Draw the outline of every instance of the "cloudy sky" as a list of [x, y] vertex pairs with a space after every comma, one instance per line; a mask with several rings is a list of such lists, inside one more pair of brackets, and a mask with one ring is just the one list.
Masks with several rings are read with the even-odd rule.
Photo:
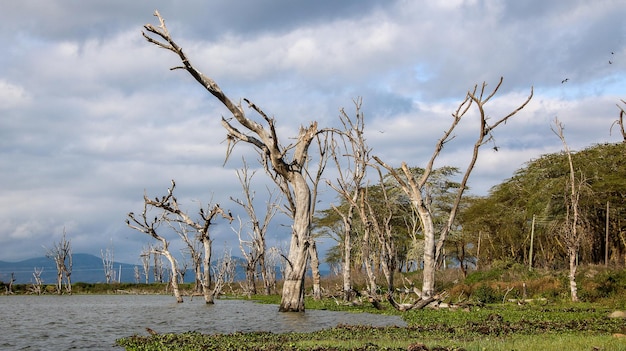
[[[180, 204], [193, 213], [200, 204], [217, 203], [241, 213], [228, 197], [242, 194], [235, 173], [244, 155], [252, 165], [256, 159], [249, 145], [240, 144], [224, 167], [225, 133], [218, 121], [228, 113], [185, 72], [168, 70], [179, 63], [173, 54], [147, 43], [140, 34], [144, 23], [156, 23], [152, 13], [157, 8], [166, 19], [170, 32], [198, 68], [216, 80], [232, 99], [249, 98], [275, 118], [284, 139], [296, 135], [298, 126], [317, 120], [321, 126], [336, 126], [340, 107], [353, 112], [353, 98], [362, 97], [368, 141], [374, 153], [391, 164], [424, 165], [434, 145], [451, 120], [450, 115], [470, 88], [485, 81], [490, 89], [504, 76], [504, 84], [486, 111], [494, 119], [521, 104], [534, 86], [533, 102], [494, 134], [498, 152], [486, 146], [471, 181], [472, 193], [482, 195], [532, 158], [561, 150], [561, 143], [549, 128], [556, 115], [563, 123], [570, 146], [576, 150], [598, 143], [621, 141], [621, 135], [611, 126], [618, 116], [616, 104], [626, 97], [626, 0], [428, 1], [391, 0], [301, 1], [286, 0], [178, 1], [119, 1], [24, 0], [4, 3], [0, 17], [0, 261], [14, 261], [43, 255], [66, 231], [75, 251], [95, 254], [112, 245], [116, 260], [133, 263], [149, 238], [126, 227], [124, 221], [129, 211], [141, 212], [144, 190], [149, 196], [163, 195], [171, 179], [176, 179]], [[476, 119], [470, 115], [443, 152], [439, 165], [465, 167], [475, 136]], [[213, 229], [214, 243], [238, 249], [228, 222], [218, 222]], [[260, 171], [255, 178], [257, 200], [263, 205], [267, 180]], [[289, 233], [282, 222], [272, 234], [273, 243], [287, 242]], [[332, 194], [325, 190], [324, 197], [330, 201]]]

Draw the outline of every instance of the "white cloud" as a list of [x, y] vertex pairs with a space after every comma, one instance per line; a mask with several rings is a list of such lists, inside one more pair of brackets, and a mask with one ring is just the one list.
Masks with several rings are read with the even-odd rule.
[[[298, 6], [274, 0], [262, 5], [236, 1], [209, 3], [191, 0], [184, 8], [168, 2], [129, 2], [118, 0], [77, 5], [67, 0], [50, 0], [44, 8], [20, 2], [6, 6], [0, 14], [0, 45], [6, 49], [0, 59], [0, 180], [7, 190], [0, 193], [0, 260], [19, 259], [41, 255], [27, 240], [49, 245], [65, 226], [79, 249], [97, 254], [113, 240], [118, 256], [132, 261], [147, 239], [124, 226], [125, 213], [140, 210], [143, 193], [159, 195], [174, 177], [190, 212], [199, 201], [229, 203], [229, 196], [241, 193], [234, 172], [244, 154], [251, 165], [258, 157], [250, 145], [239, 144], [224, 168], [225, 132], [218, 121], [229, 114], [183, 70], [168, 71], [179, 63], [174, 54], [147, 44], [140, 34], [142, 24], [155, 21], [151, 12], [157, 7], [166, 19], [172, 34], [200, 70], [216, 79], [233, 100], [248, 97], [275, 119], [284, 144], [290, 143], [299, 126], [318, 120], [321, 126], [336, 126], [340, 107], [353, 112], [352, 98], [363, 96], [368, 139], [375, 153], [394, 166], [403, 162], [422, 167], [450, 121], [450, 115], [472, 86], [487, 81], [489, 89], [504, 75], [502, 89], [487, 108], [492, 119], [511, 110], [525, 99], [531, 86], [536, 87], [534, 100], [518, 115], [494, 133], [498, 153], [486, 146], [470, 183], [473, 192], [484, 193], [527, 161], [544, 153], [560, 151], [560, 143], [550, 130], [550, 122], [559, 115], [572, 148], [579, 149], [603, 141], [619, 142], [621, 136], [608, 130], [619, 113], [614, 104], [626, 96], [626, 30], [622, 24], [626, 9], [620, 0], [499, 2], [457, 1], [425, 3], [400, 0], [382, 3], [375, 1], [324, 1]], [[475, 118], [470, 115], [444, 150], [439, 164], [465, 167], [474, 138]], [[215, 234], [221, 245], [233, 235], [224, 225]], [[282, 231], [274, 242], [284, 240]], [[270, 182], [259, 176], [262, 186]]]

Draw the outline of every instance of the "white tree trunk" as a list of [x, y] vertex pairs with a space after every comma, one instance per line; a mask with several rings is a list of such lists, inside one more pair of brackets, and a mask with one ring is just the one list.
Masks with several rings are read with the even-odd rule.
[[576, 262], [577, 250], [569, 249], [569, 282], [571, 297], [572, 302], [577, 302], [579, 301], [577, 293], [577, 284], [575, 279], [577, 268]]
[[310, 235], [310, 190], [305, 178], [302, 174], [294, 174], [291, 180], [296, 207], [293, 220], [292, 233], [287, 265], [285, 273], [281, 302], [279, 307], [279, 311], [284, 312], [302, 312], [305, 310], [304, 303], [304, 282], [311, 238]]

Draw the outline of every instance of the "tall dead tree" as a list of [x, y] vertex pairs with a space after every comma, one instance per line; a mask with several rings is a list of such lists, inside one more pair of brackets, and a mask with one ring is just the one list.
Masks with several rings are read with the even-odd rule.
[[575, 171], [572, 158], [572, 153], [566, 141], [564, 134], [564, 128], [561, 122], [555, 116], [553, 132], [558, 136], [562, 143], [567, 157], [569, 168], [569, 180], [567, 183], [569, 187], [566, 205], [566, 215], [564, 223], [559, 229], [567, 250], [569, 262], [569, 275], [568, 275], [571, 299], [574, 303], [578, 301], [576, 276], [577, 266], [577, 259], [580, 247], [582, 236], [582, 232], [579, 228], [580, 223], [579, 204], [581, 189], [584, 183], [584, 179], [576, 180]]
[[[461, 199], [467, 187], [467, 183], [477, 161], [480, 147], [490, 142], [494, 142], [492, 133], [495, 128], [504, 123], [525, 107], [534, 95], [532, 87], [529, 96], [521, 105], [505, 116], [492, 121], [484, 109], [486, 105], [497, 92], [502, 84], [502, 77], [491, 93], [486, 94], [487, 83], [483, 83], [480, 89], [476, 86], [466, 94], [465, 98], [452, 115], [453, 119], [449, 127], [438, 141], [432, 154], [421, 176], [415, 177], [405, 162], [401, 164], [400, 171], [383, 162], [380, 158], [374, 156], [375, 160], [388, 171], [398, 182], [402, 190], [406, 193], [419, 216], [424, 234], [424, 262], [422, 298], [429, 298], [435, 295], [435, 274], [437, 263], [442, 257], [443, 250], [446, 239], [454, 223]], [[433, 215], [424, 196], [424, 187], [432, 174], [435, 161], [438, 157], [446, 144], [456, 137], [453, 133], [473, 104], [478, 109], [479, 125], [478, 134], [473, 149], [471, 159], [466, 169], [445, 223], [437, 237], [435, 230]], [[496, 145], [493, 150], [498, 150]]]
[[370, 150], [364, 137], [364, 116], [361, 110], [362, 98], [354, 101], [356, 111], [354, 120], [342, 108], [340, 111], [340, 120], [344, 129], [338, 133], [338, 137], [332, 139], [332, 158], [335, 164], [338, 174], [336, 182], [327, 182], [346, 202], [348, 208], [342, 209], [332, 205], [333, 210], [341, 217], [343, 225], [342, 281], [343, 285], [343, 301], [352, 301], [354, 293], [352, 283], [352, 254], [354, 230], [353, 221], [360, 194], [363, 188], [363, 182], [365, 178], [367, 165], [370, 161]]
[[65, 289], [66, 293], [71, 294], [72, 292], [71, 277], [73, 264], [72, 259], [72, 254], [71, 241], [66, 238], [66, 233], [64, 229], [62, 238], [60, 242], [54, 244], [51, 249], [46, 249], [46, 257], [55, 261], [57, 272], [56, 291], [60, 296], [63, 292], [62, 288], [65, 281]]
[[241, 105], [233, 102], [222, 90], [215, 81], [195, 68], [182, 49], [171, 37], [164, 20], [156, 10], [154, 15], [159, 19], [159, 27], [148, 24], [144, 26], [146, 32], [141, 33], [148, 42], [174, 53], [180, 58], [182, 65], [172, 68], [174, 70], [181, 69], [186, 71], [200, 84], [230, 111], [232, 118], [222, 118], [222, 124], [227, 132], [228, 147], [227, 158], [236, 143], [243, 142], [250, 144], [260, 153], [266, 171], [277, 184], [288, 202], [294, 205], [294, 211], [290, 249], [287, 258], [288, 264], [284, 281], [282, 297], [279, 311], [304, 311], [304, 281], [311, 242], [311, 189], [308, 182], [305, 169], [309, 158], [309, 146], [318, 133], [317, 122], [313, 122], [307, 127], [301, 127], [294, 143], [285, 146], [280, 141], [277, 134], [274, 119], [265, 114], [263, 110], [246, 99], [243, 100], [251, 110], [257, 113], [263, 121], [263, 125], [249, 118]]

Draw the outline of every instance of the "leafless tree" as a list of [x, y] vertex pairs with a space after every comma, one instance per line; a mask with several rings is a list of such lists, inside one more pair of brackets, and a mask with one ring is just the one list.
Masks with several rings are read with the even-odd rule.
[[72, 292], [71, 280], [72, 266], [72, 252], [70, 240], [66, 239], [66, 233], [64, 229], [62, 238], [60, 242], [54, 244], [51, 249], [46, 249], [46, 257], [54, 260], [57, 271], [57, 275], [56, 290], [58, 295], [62, 294], [62, 287], [64, 281], [66, 293], [71, 294]]
[[[184, 252], [190, 257], [193, 271], [195, 276], [195, 283], [194, 292], [202, 292], [202, 285], [201, 281], [202, 277], [202, 245], [200, 241], [199, 235], [195, 235], [196, 229], [190, 228], [187, 224], [180, 222], [175, 223], [170, 222], [168, 223], [172, 228], [181, 238], [186, 245]], [[190, 235], [189, 230], [193, 229], [194, 235]]]
[[141, 252], [140, 257], [142, 264], [143, 272], [145, 279], [145, 284], [149, 284], [150, 261], [151, 251], [151, 245], [147, 246], [149, 247], [144, 247]]
[[115, 281], [115, 271], [113, 265], [114, 261], [113, 250], [111, 246], [105, 250], [101, 250], [101, 257], [102, 259], [106, 283], [109, 284], [113, 281]]
[[163, 283], [164, 279], [164, 270], [162, 256], [161, 252], [159, 248], [152, 245], [150, 246], [151, 252], [151, 256], [153, 259], [153, 271], [154, 281], [159, 283]]
[[393, 292], [394, 288], [393, 282], [394, 278], [394, 273], [396, 269], [397, 255], [393, 234], [393, 228], [391, 222], [393, 218], [393, 206], [391, 202], [384, 182], [384, 178], [380, 166], [372, 165], [378, 174], [380, 197], [376, 197], [376, 201], [382, 201], [382, 203], [373, 203], [373, 198], [369, 196], [370, 186], [362, 194], [363, 200], [360, 205], [364, 207], [360, 210], [362, 223], [369, 228], [370, 233], [374, 233], [379, 246], [380, 257], [380, 264], [387, 283], [387, 291]]
[[[276, 290], [277, 277], [276, 272], [277, 267], [281, 267], [284, 265], [284, 261], [282, 258], [283, 254], [282, 254], [280, 249], [276, 247], [271, 247], [267, 249], [267, 253], [265, 256], [265, 279], [269, 288], [269, 293], [275, 292]], [[280, 268], [280, 272], [284, 272], [284, 268]]]
[[[344, 211], [335, 206], [331, 206], [342, 219], [343, 227], [343, 255], [342, 259], [343, 301], [351, 301], [354, 294], [352, 283], [352, 271], [353, 226], [353, 221], [359, 197], [362, 191], [367, 167], [370, 161], [370, 149], [364, 137], [364, 116], [361, 111], [362, 99], [354, 100], [356, 111], [354, 120], [342, 108], [340, 111], [340, 120], [343, 125], [343, 130], [332, 141], [331, 154], [337, 170], [338, 176], [335, 182], [327, 182], [345, 201], [348, 206]], [[345, 163], [346, 158], [350, 161]]]
[[9, 283], [6, 285], [5, 286], [5, 293], [6, 295], [10, 295], [13, 294], [12, 288], [15, 281], [15, 276], [14, 272], [11, 272]]
[[[181, 224], [193, 229], [203, 246], [203, 267], [201, 283], [204, 296], [208, 303], [212, 303], [212, 297], [209, 296], [210, 292], [211, 278], [211, 270], [210, 266], [212, 250], [212, 241], [210, 237], [209, 228], [216, 217], [220, 215], [232, 222], [232, 216], [224, 211], [218, 204], [212, 207], [207, 207], [206, 211], [201, 207], [199, 211], [199, 219], [195, 220], [185, 212], [181, 210], [177, 199], [174, 195], [176, 184], [172, 179], [171, 186], [167, 191], [167, 194], [159, 198], [151, 199], [144, 195], [144, 212], [141, 221], [134, 219], [135, 215], [131, 212], [128, 216], [132, 221], [131, 227], [140, 231], [145, 232], [154, 237], [161, 242], [161, 249], [152, 251], [163, 254], [170, 260], [173, 274], [177, 274], [177, 270], [173, 256], [168, 257], [166, 253], [164, 238], [160, 239], [156, 238], [156, 222], [160, 223], [164, 222], [169, 224], [170, 228], [175, 224]], [[146, 216], [147, 206], [162, 210], [160, 217], [155, 217], [154, 221], [150, 223], [146, 223]], [[187, 232], [181, 230], [179, 234]]]
[[32, 283], [31, 290], [34, 294], [41, 295], [43, 291], [43, 281], [41, 277], [41, 276], [43, 272], [43, 267], [41, 268], [34, 268], [33, 277], [35, 281]]
[[162, 255], [170, 262], [170, 283], [172, 287], [173, 293], [178, 303], [182, 303], [183, 299], [178, 286], [177, 271], [177, 261], [171, 253], [169, 249], [170, 242], [163, 236], [157, 232], [160, 225], [165, 219], [166, 213], [161, 213], [161, 218], [155, 215], [154, 219], [148, 219], [149, 213], [151, 208], [161, 209], [169, 204], [170, 199], [172, 195], [170, 190], [168, 196], [164, 196], [160, 199], [156, 198], [153, 200], [144, 195], [144, 208], [141, 217], [137, 218], [133, 212], [129, 213], [126, 223], [129, 227], [150, 236], [159, 242], [159, 246], [153, 246], [151, 254], [155, 254], [155, 269], [159, 266], [156, 257]]
[[134, 268], [134, 280], [136, 284], [139, 284], [141, 281], [141, 275], [139, 267], [135, 265]]
[[[244, 224], [239, 218], [239, 228], [235, 231], [238, 237], [240, 250], [246, 261], [246, 283], [244, 289], [248, 295], [257, 294], [255, 280], [258, 267], [263, 281], [265, 294], [269, 294], [270, 287], [269, 282], [266, 278], [265, 260], [266, 248], [266, 234], [270, 223], [277, 211], [279, 200], [275, 198], [274, 193], [270, 191], [266, 204], [265, 213], [262, 219], [258, 218], [253, 201], [254, 203], [255, 194], [250, 185], [255, 172], [250, 173], [247, 165], [244, 159], [244, 167], [239, 171], [237, 171], [237, 176], [241, 184], [243, 193], [243, 199], [239, 199], [231, 197], [231, 200], [241, 206], [245, 211], [250, 221]], [[245, 227], [249, 228], [247, 231], [248, 235], [245, 238], [242, 234]]]
[[[533, 96], [533, 88], [527, 99], [518, 107], [504, 117], [491, 121], [485, 110], [485, 106], [497, 92], [503, 83], [502, 77], [491, 93], [486, 93], [487, 84], [483, 83], [480, 89], [476, 86], [468, 92], [465, 98], [452, 115], [453, 119], [450, 126], [436, 144], [433, 152], [423, 172], [418, 178], [412, 174], [406, 163], [401, 163], [401, 171], [397, 170], [384, 162], [379, 158], [374, 156], [375, 160], [388, 171], [398, 182], [402, 190], [406, 193], [419, 216], [424, 234], [424, 263], [422, 297], [429, 298], [435, 295], [435, 274], [437, 262], [442, 259], [443, 250], [446, 238], [454, 223], [461, 199], [467, 187], [467, 183], [477, 161], [480, 147], [491, 142], [495, 144], [492, 132], [495, 128], [504, 123], [525, 107]], [[456, 137], [453, 133], [472, 105], [476, 105], [479, 117], [479, 130], [473, 149], [471, 159], [466, 169], [456, 195], [454, 202], [451, 207], [445, 224], [440, 231], [438, 237], [435, 232], [435, 228], [432, 213], [424, 196], [424, 187], [432, 174], [435, 161], [438, 157], [446, 144]], [[496, 145], [493, 150], [498, 150]]]
[[227, 158], [236, 143], [243, 142], [252, 145], [260, 154], [266, 171], [277, 184], [289, 205], [294, 209], [291, 242], [287, 259], [288, 263], [284, 280], [282, 296], [279, 311], [304, 311], [304, 281], [311, 242], [311, 205], [311, 187], [307, 178], [306, 169], [309, 159], [309, 147], [318, 133], [317, 122], [313, 122], [307, 127], [301, 127], [298, 136], [294, 138], [295, 142], [285, 146], [279, 140], [275, 125], [275, 120], [267, 115], [262, 109], [247, 99], [243, 99], [250, 109], [259, 115], [265, 126], [247, 117], [241, 104], [234, 103], [222, 90], [215, 81], [195, 68], [182, 49], [171, 37], [164, 20], [156, 10], [155, 15], [159, 21], [159, 27], [148, 24], [144, 26], [146, 32], [142, 33], [145, 39], [149, 42], [174, 53], [180, 58], [182, 65], [174, 68], [186, 71], [231, 112], [233, 118], [222, 118], [222, 124], [227, 132]]
[[182, 263], [179, 264], [178, 269], [178, 273], [177, 271], [178, 276], [180, 279], [179, 281], [181, 284], [184, 283], [185, 276], [189, 267], [189, 261], [183, 258]]
[[218, 260], [216, 264], [213, 268], [215, 279], [213, 289], [209, 290], [208, 287], [205, 291], [205, 302], [208, 304], [213, 304], [215, 299], [221, 294], [226, 284], [232, 283], [234, 280], [234, 276], [236, 267], [229, 250], [225, 249], [222, 256]]
[[559, 229], [567, 250], [569, 261], [569, 282], [571, 299], [574, 303], [578, 301], [577, 284], [575, 277], [577, 269], [577, 259], [583, 234], [579, 227], [580, 225], [579, 202], [581, 187], [585, 184], [583, 179], [577, 180], [572, 159], [572, 153], [566, 141], [564, 134], [564, 128], [561, 122], [555, 116], [554, 125], [551, 130], [558, 136], [562, 143], [568, 159], [569, 171], [569, 179], [568, 183], [569, 187], [569, 195], [566, 204], [567, 208], [565, 222]]

